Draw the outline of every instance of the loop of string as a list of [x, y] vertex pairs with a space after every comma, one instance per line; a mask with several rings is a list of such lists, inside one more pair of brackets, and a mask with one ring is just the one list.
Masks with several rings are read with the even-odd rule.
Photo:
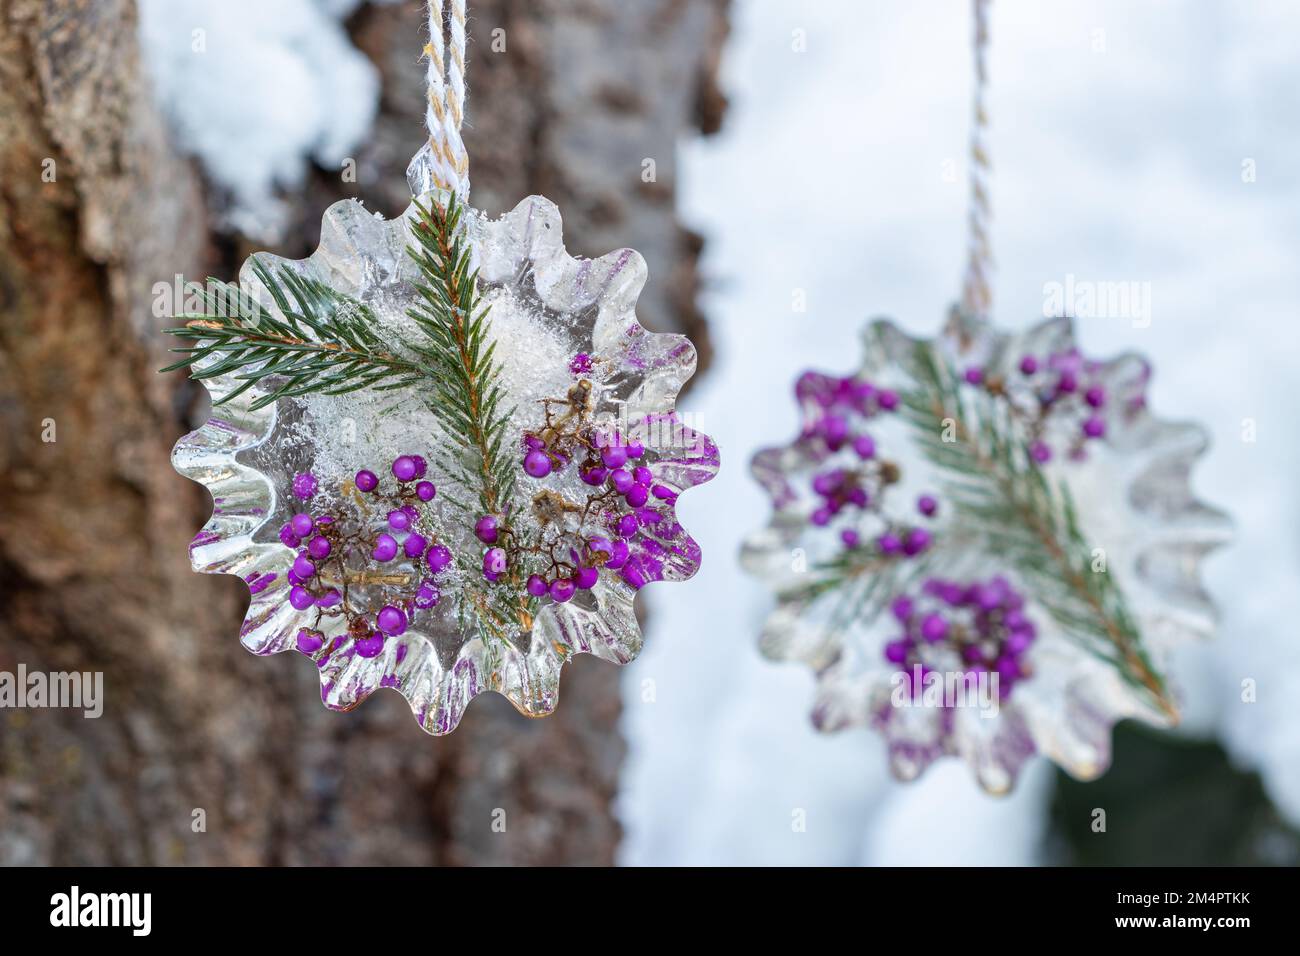
[[437, 185], [465, 197], [469, 191], [468, 155], [461, 135], [467, 91], [465, 82], [466, 0], [429, 0], [429, 22], [430, 40], [423, 50], [428, 60], [427, 78], [428, 90], [426, 113], [432, 174]]
[[968, 214], [969, 237], [967, 267], [962, 290], [962, 310], [973, 317], [988, 317], [991, 305], [990, 277], [993, 265], [990, 244], [990, 208], [988, 184], [991, 166], [986, 143], [988, 120], [985, 102], [987, 81], [986, 50], [988, 43], [988, 8], [990, 0], [973, 0], [975, 87], [973, 101], [973, 119], [970, 146], [970, 206]]

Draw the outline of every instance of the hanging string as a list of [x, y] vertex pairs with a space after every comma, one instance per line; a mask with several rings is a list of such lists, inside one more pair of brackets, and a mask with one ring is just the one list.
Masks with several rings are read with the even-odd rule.
[[973, 0], [975, 85], [973, 101], [973, 118], [970, 145], [970, 206], [968, 216], [969, 237], [968, 260], [962, 291], [962, 309], [967, 315], [983, 318], [989, 315], [991, 304], [990, 278], [993, 266], [990, 245], [990, 223], [991, 217], [988, 185], [991, 166], [986, 141], [988, 122], [986, 107], [988, 24], [987, 19], [990, 0]]
[[469, 190], [468, 155], [461, 135], [467, 91], [465, 82], [466, 0], [429, 0], [429, 22], [430, 40], [423, 50], [428, 59], [426, 123], [429, 131], [429, 150], [432, 175], [437, 185], [465, 197]]

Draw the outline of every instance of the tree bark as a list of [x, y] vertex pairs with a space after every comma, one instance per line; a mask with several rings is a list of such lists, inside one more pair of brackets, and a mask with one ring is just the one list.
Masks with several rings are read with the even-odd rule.
[[[493, 694], [476, 702], [450, 738], [426, 737], [396, 694], [378, 694], [349, 715], [330, 714], [320, 706], [315, 670], [292, 654], [258, 660], [240, 648], [236, 631], [249, 597], [241, 581], [190, 572], [186, 545], [212, 508], [206, 494], [171, 471], [171, 443], [203, 419], [202, 393], [179, 375], [156, 375], [166, 356], [150, 288], [179, 274], [233, 276], [251, 244], [213, 229], [217, 217], [196, 168], [169, 143], [140, 66], [134, 0], [0, 0], [0, 634], [0, 672], [100, 671], [104, 676], [104, 712], [98, 720], [69, 709], [0, 710], [0, 864], [609, 863], [620, 832], [611, 808], [622, 751], [616, 669], [584, 657], [569, 666], [556, 716], [531, 722]], [[707, 357], [706, 331], [695, 303], [698, 241], [673, 214], [675, 138], [687, 128], [715, 129], [723, 106], [714, 81], [727, 0], [479, 0], [473, 6], [469, 148], [475, 205], [498, 212], [536, 191], [559, 203], [571, 251], [597, 255], [626, 244], [644, 252], [652, 267], [641, 318], [654, 328], [688, 330]], [[353, 185], [322, 169], [293, 201], [295, 228], [273, 252], [300, 257], [314, 247], [327, 203], [353, 194], [390, 216], [406, 205], [404, 166], [423, 138], [419, 3], [360, 9], [348, 27], [385, 77], [382, 111]], [[646, 158], [655, 159], [655, 181], [642, 181]], [[499, 26], [506, 50], [490, 46]], [[491, 824], [504, 811], [504, 833]]]

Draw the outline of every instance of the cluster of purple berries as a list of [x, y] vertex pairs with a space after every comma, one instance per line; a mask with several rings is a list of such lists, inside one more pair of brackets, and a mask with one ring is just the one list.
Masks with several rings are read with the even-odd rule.
[[[933, 534], [923, 526], [889, 528], [875, 539], [876, 548], [881, 555], [891, 557], [913, 558], [925, 552], [933, 542]], [[923, 517], [932, 518], [938, 513], [938, 500], [931, 494], [922, 494], [917, 501], [917, 510]], [[859, 547], [861, 543], [859, 535], [851, 529], [846, 529], [840, 536], [846, 547], [851, 549]]]
[[892, 602], [892, 615], [903, 628], [903, 634], [885, 645], [884, 658], [912, 675], [918, 665], [922, 675], [933, 671], [959, 671], [969, 674], [986, 671], [997, 674], [1000, 697], [1007, 698], [1016, 682], [1032, 675], [1026, 656], [1036, 637], [1036, 629], [1024, 612], [1024, 598], [1005, 577], [998, 576], [966, 584], [937, 578], [925, 580], [919, 597], [900, 596]]
[[564, 603], [570, 600], [578, 590], [590, 589], [597, 583], [601, 565], [615, 571], [623, 568], [630, 556], [630, 549], [626, 541], [596, 537], [588, 540], [581, 555], [574, 549], [569, 550], [573, 565], [563, 570], [554, 569], [549, 578], [540, 574], [530, 574], [525, 587], [530, 595], [540, 598], [548, 596], [557, 603]]
[[1053, 459], [1053, 450], [1046, 437], [1048, 423], [1062, 423], [1069, 436], [1069, 456], [1076, 459], [1083, 457], [1083, 446], [1087, 441], [1105, 438], [1106, 424], [1103, 412], [1107, 399], [1106, 391], [1099, 379], [1102, 363], [1084, 358], [1076, 347], [1067, 350], [1052, 353], [1043, 358], [1029, 354], [1022, 356], [1017, 364], [1018, 378], [1012, 381], [989, 375], [982, 368], [974, 366], [965, 370], [964, 377], [968, 384], [982, 387], [995, 395], [1007, 395], [1012, 401], [1012, 408], [1028, 417], [1030, 455], [1041, 465]]
[[820, 437], [832, 453], [850, 444], [861, 459], [870, 459], [875, 453], [874, 443], [870, 435], [853, 431], [852, 422], [853, 417], [870, 418], [881, 412], [893, 412], [899, 407], [899, 395], [891, 389], [878, 388], [871, 383], [853, 376], [839, 377], [808, 371], [803, 374], [796, 383], [796, 396], [803, 405], [814, 410], [804, 429], [804, 438]]
[[[290, 606], [302, 612], [316, 607], [318, 615], [344, 615], [358, 655], [371, 658], [381, 653], [386, 637], [404, 634], [414, 611], [435, 607], [442, 597], [436, 578], [452, 564], [452, 553], [445, 545], [430, 541], [415, 528], [421, 516], [420, 507], [436, 498], [437, 488], [425, 478], [427, 465], [421, 456], [401, 455], [392, 462], [391, 470], [398, 483], [397, 493], [386, 498], [385, 531], [358, 525], [341, 515], [298, 513], [279, 531], [282, 543], [299, 551], [288, 572]], [[331, 568], [333, 581], [348, 582], [351, 571], [348, 563], [363, 564], [367, 556], [380, 565], [398, 559], [399, 552], [411, 562], [418, 584], [412, 594], [402, 596], [378, 610], [373, 625], [348, 602], [346, 582], [342, 590], [326, 582], [325, 571]], [[316, 628], [303, 628], [299, 633], [296, 646], [305, 653], [315, 653], [324, 643], [324, 635]], [[379, 497], [380, 478], [372, 471], [364, 469], [355, 473], [355, 487], [363, 494]], [[293, 491], [298, 499], [310, 499], [318, 489], [315, 477], [300, 474], [294, 478]]]
[[624, 440], [617, 431], [595, 433], [593, 437], [594, 446], [599, 455], [583, 463], [579, 472], [581, 480], [589, 486], [606, 489], [622, 499], [627, 506], [634, 509], [644, 507], [652, 496], [670, 504], [676, 501], [676, 492], [668, 486], [656, 483], [651, 469], [644, 464], [637, 464], [645, 455], [645, 448], [642, 442], [635, 440]]

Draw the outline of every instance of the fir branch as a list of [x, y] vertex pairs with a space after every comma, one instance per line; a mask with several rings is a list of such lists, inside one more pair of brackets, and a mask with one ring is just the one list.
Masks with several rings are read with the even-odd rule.
[[[189, 368], [195, 380], [231, 375], [241, 383], [214, 404], [225, 403], [260, 382], [269, 390], [250, 406], [258, 409], [283, 398], [315, 393], [336, 394], [359, 390], [415, 389], [440, 424], [448, 445], [435, 451], [434, 459], [452, 484], [477, 490], [479, 512], [507, 515], [515, 488], [515, 466], [509, 455], [508, 426], [513, 410], [503, 408], [505, 391], [479, 292], [477, 270], [471, 271], [471, 250], [463, 228], [464, 205], [452, 194], [445, 205], [416, 203], [415, 246], [407, 249], [423, 277], [415, 286], [420, 302], [407, 312], [422, 334], [418, 341], [394, 340], [392, 346], [378, 334], [379, 320], [368, 307], [288, 268], [273, 273], [254, 256], [253, 269], [275, 302], [279, 317], [253, 303], [235, 310], [222, 307], [222, 299], [247, 300], [234, 285], [218, 283], [204, 292], [204, 313], [184, 316], [186, 324], [167, 333], [199, 339], [195, 346], [173, 350], [187, 357], [161, 371]], [[481, 582], [467, 587], [457, 610], [463, 620], [472, 613], [483, 637], [502, 637], [516, 628], [530, 630], [535, 602], [512, 576], [509, 587], [489, 587]], [[455, 495], [443, 497], [468, 519], [476, 510]], [[480, 570], [466, 565], [471, 582]]]
[[[415, 203], [417, 217], [414, 230], [418, 246], [407, 249], [424, 278], [415, 285], [421, 301], [407, 313], [425, 336], [412, 350], [432, 371], [427, 402], [452, 446], [437, 457], [442, 468], [470, 488], [478, 487], [481, 512], [507, 515], [515, 487], [516, 463], [508, 456], [507, 431], [513, 409], [503, 409], [502, 368], [495, 360], [495, 342], [489, 342], [487, 318], [489, 307], [480, 300], [477, 269], [471, 271], [472, 255], [463, 227], [464, 205], [453, 192], [444, 205]], [[513, 566], [506, 586], [468, 587], [460, 609], [472, 606], [481, 637], [501, 638], [515, 629], [530, 631], [536, 603], [523, 588], [524, 569]], [[452, 501], [454, 507], [472, 517], [466, 502]], [[472, 581], [479, 569], [467, 568]]]
[[1172, 718], [1177, 716], [1163, 681], [1143, 647], [1140, 631], [1111, 572], [1095, 573], [1090, 566], [1091, 547], [1082, 532], [1068, 486], [1050, 483], [1018, 435], [1007, 405], [982, 390], [967, 400], [954, 372], [926, 343], [915, 346], [911, 368], [918, 387], [901, 395], [903, 416], [914, 429], [922, 453], [945, 474], [946, 495], [960, 515], [965, 530], [979, 535], [987, 551], [1008, 561], [1033, 589], [1036, 600], [1078, 644], [1115, 667], [1126, 681], [1149, 692], [1161, 709]]
[[255, 411], [280, 399], [313, 393], [341, 394], [366, 388], [388, 390], [412, 386], [429, 375], [427, 368], [393, 353], [376, 332], [377, 319], [369, 308], [319, 282], [298, 275], [285, 266], [276, 275], [254, 256], [253, 269], [274, 300], [283, 318], [277, 318], [232, 284], [211, 280], [203, 293], [204, 312], [178, 315], [187, 321], [184, 326], [163, 330], [169, 334], [199, 339], [195, 346], [170, 350], [187, 357], [159, 371], [188, 368], [196, 381], [231, 375], [241, 383], [214, 402], [224, 404], [261, 382], [268, 384], [268, 391], [249, 406]]
[[413, 348], [432, 370], [429, 406], [442, 423], [447, 437], [460, 445], [460, 467], [480, 489], [480, 504], [487, 513], [502, 513], [511, 499], [515, 478], [511, 461], [503, 454], [511, 411], [500, 408], [505, 393], [500, 380], [501, 366], [494, 361], [495, 343], [488, 343], [486, 318], [490, 307], [483, 305], [478, 291], [478, 270], [471, 272], [471, 252], [462, 227], [463, 205], [453, 193], [445, 206], [416, 204], [418, 218], [414, 229], [419, 247], [407, 249], [425, 279], [416, 286], [422, 301], [407, 312], [424, 334], [425, 340]]

